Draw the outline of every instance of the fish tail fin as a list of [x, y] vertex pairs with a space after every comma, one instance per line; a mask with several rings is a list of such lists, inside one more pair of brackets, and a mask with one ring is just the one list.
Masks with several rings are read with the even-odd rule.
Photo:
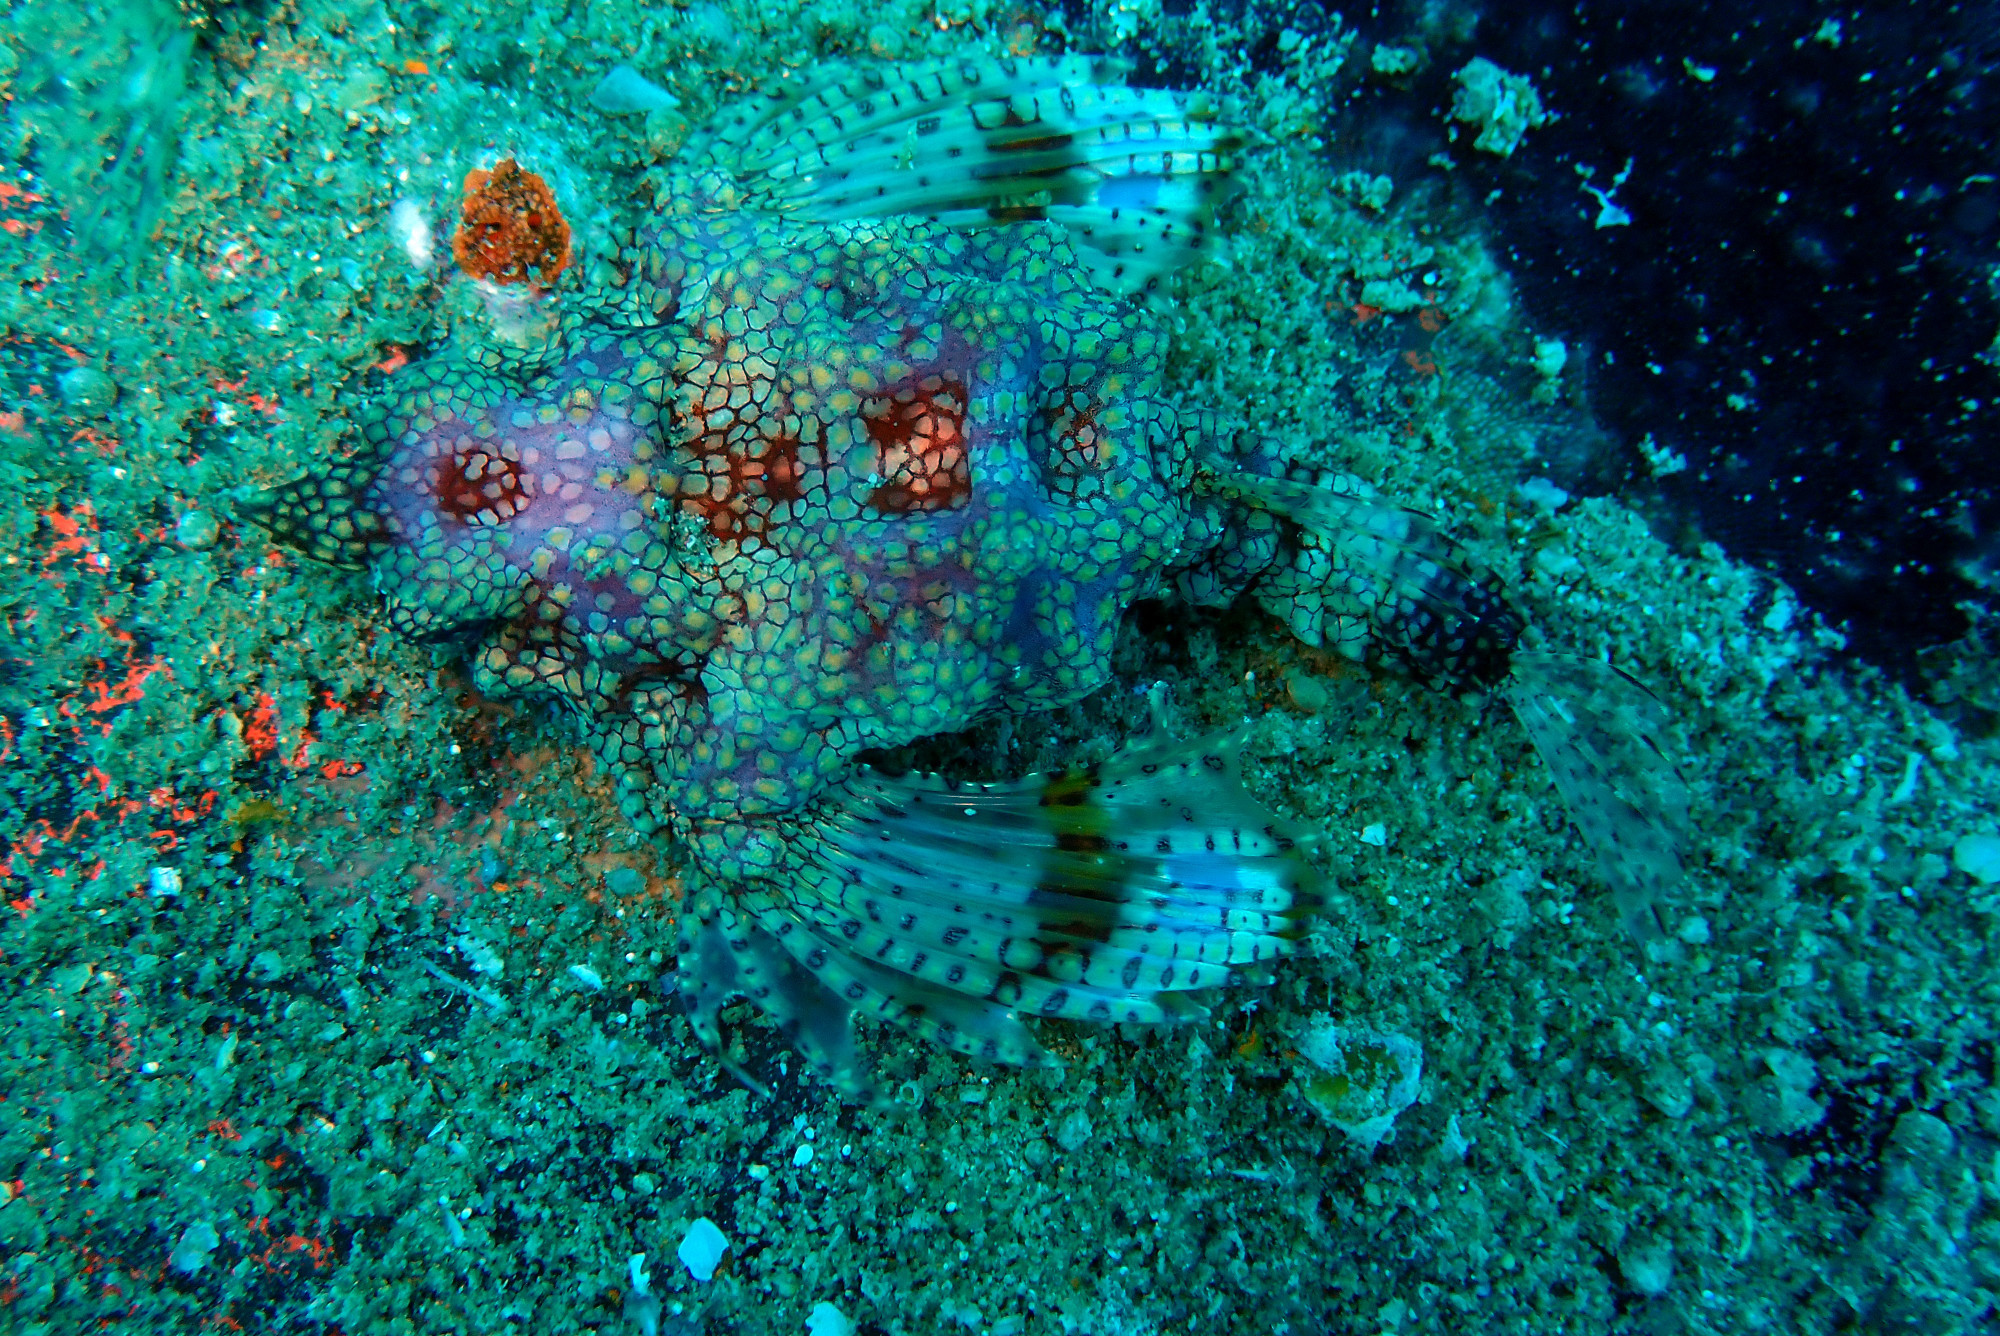
[[1665, 705], [1629, 675], [1601, 661], [1567, 655], [1527, 653], [1516, 655], [1504, 692], [1547, 765], [1580, 833], [1595, 854], [1625, 928], [1642, 943], [1662, 938], [1661, 904], [1680, 882], [1689, 815], [1689, 790], [1661, 743], [1670, 720]]
[[360, 501], [375, 474], [375, 464], [346, 461], [273, 489], [246, 489], [237, 495], [237, 512], [245, 519], [270, 533], [272, 537], [317, 561], [347, 569], [360, 569], [387, 538], [384, 519]]

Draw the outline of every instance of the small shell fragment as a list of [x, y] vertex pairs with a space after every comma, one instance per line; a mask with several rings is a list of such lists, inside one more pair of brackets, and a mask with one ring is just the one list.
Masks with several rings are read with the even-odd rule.
[[1402, 1034], [1342, 1026], [1323, 1014], [1315, 1016], [1297, 1046], [1306, 1062], [1299, 1071], [1300, 1085], [1307, 1102], [1367, 1154], [1391, 1135], [1397, 1116], [1414, 1102], [1419, 1091], [1422, 1071], [1422, 1047]]
[[678, 99], [640, 74], [630, 65], [620, 64], [613, 67], [593, 89], [589, 99], [594, 107], [609, 115], [645, 114], [657, 110], [670, 110], [679, 106]]
[[202, 1270], [207, 1264], [211, 1255], [221, 1244], [219, 1233], [209, 1221], [196, 1221], [183, 1231], [169, 1258], [170, 1265], [177, 1271], [185, 1275], [192, 1275]]
[[853, 1336], [855, 1325], [841, 1310], [831, 1303], [823, 1301], [817, 1303], [808, 1315], [805, 1326], [810, 1336]]
[[1953, 846], [1953, 863], [1956, 868], [1983, 886], [2000, 881], [2000, 836], [1989, 833], [1975, 833], [1961, 837]]
[[678, 1257], [696, 1280], [706, 1282], [712, 1279], [716, 1269], [729, 1246], [729, 1242], [716, 1225], [705, 1216], [696, 1220], [690, 1225], [677, 1250]]

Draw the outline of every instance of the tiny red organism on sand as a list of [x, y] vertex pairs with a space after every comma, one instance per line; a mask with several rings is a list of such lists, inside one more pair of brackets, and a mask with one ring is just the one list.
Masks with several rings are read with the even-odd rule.
[[546, 182], [536, 174], [521, 170], [512, 157], [500, 162], [490, 171], [475, 169], [467, 174], [460, 208], [461, 222], [453, 238], [453, 255], [463, 271], [475, 278], [486, 278], [498, 283], [528, 282], [532, 276], [543, 283], [552, 282], [568, 264], [571, 233]]

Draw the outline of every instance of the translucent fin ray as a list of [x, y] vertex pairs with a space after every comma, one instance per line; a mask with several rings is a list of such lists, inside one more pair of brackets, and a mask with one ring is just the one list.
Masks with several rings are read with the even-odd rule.
[[1069, 57], [942, 61], [908, 69], [847, 67], [740, 108], [695, 149], [738, 177], [754, 202], [826, 223], [913, 213], [963, 228], [1044, 219], [1062, 224], [1099, 281], [1118, 293], [1142, 293], [1170, 271], [1214, 253], [1212, 214], [1248, 134], [1230, 122], [1231, 108], [1203, 94], [1126, 87], [1121, 64], [1101, 58]]
[[[1212, 460], [1202, 474], [1200, 484], [1211, 493], [1287, 519], [1301, 530], [1309, 553], [1292, 568], [1270, 573], [1255, 593], [1307, 643], [1383, 652], [1413, 672], [1478, 694], [1504, 676], [1526, 624], [1500, 583], [1427, 515], [1366, 496], [1354, 480], [1336, 475], [1315, 484], [1253, 475]], [[1366, 625], [1365, 638], [1351, 629], [1356, 622]]]
[[1242, 970], [1285, 954], [1297, 924], [1285, 911], [1314, 898], [1292, 840], [1239, 786], [1232, 759], [1240, 731], [1183, 745], [1149, 742], [1090, 769], [999, 785], [957, 786], [923, 774], [895, 780], [867, 773], [845, 786], [820, 822], [812, 859], [832, 875], [814, 885], [818, 905], [867, 955], [934, 982], [1046, 1015], [1158, 1024], [1160, 994], [1236, 983]]
[[784, 874], [737, 888], [683, 944], [683, 989], [703, 1040], [714, 1044], [721, 995], [748, 994], [823, 1053], [844, 1056], [841, 1027], [795, 1014], [814, 1007], [873, 1016], [970, 1055], [1018, 1065], [1046, 1060], [1023, 1016], [1162, 1026], [1207, 1013], [1193, 992], [1268, 981], [1270, 963], [1292, 952], [1302, 917], [1319, 903], [1316, 879], [1292, 836], [1241, 787], [1235, 761], [1243, 729], [1187, 743], [1154, 738], [1092, 767], [1000, 784], [959, 785], [922, 773], [896, 778], [864, 770], [791, 828]]
[[1665, 706], [1639, 683], [1607, 663], [1573, 656], [1527, 652], [1517, 655], [1504, 691], [1526, 731], [1549, 768], [1578, 829], [1595, 854], [1626, 929], [1643, 942], [1661, 936], [1659, 905], [1679, 884], [1688, 826], [1689, 790], [1661, 744], [1670, 719]]
[[[772, 1014], [798, 1053], [850, 1094], [870, 1099], [870, 1087], [856, 1055], [849, 1007], [842, 1006], [821, 981], [797, 965], [770, 934], [716, 900], [697, 905], [678, 946], [677, 979], [680, 999], [697, 1037], [711, 1050], [722, 1051], [720, 1012], [730, 996], [745, 995]], [[765, 1093], [762, 1083], [732, 1064], [726, 1064], [733, 1075], [749, 1088]]]

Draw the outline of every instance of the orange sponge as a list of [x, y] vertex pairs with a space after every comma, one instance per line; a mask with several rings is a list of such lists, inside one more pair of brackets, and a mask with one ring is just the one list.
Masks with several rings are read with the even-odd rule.
[[461, 222], [453, 238], [453, 255], [462, 270], [473, 277], [490, 279], [497, 283], [552, 282], [568, 264], [571, 233], [546, 182], [536, 174], [521, 170], [513, 158], [500, 161], [492, 171], [474, 170], [467, 174], [460, 208]]

